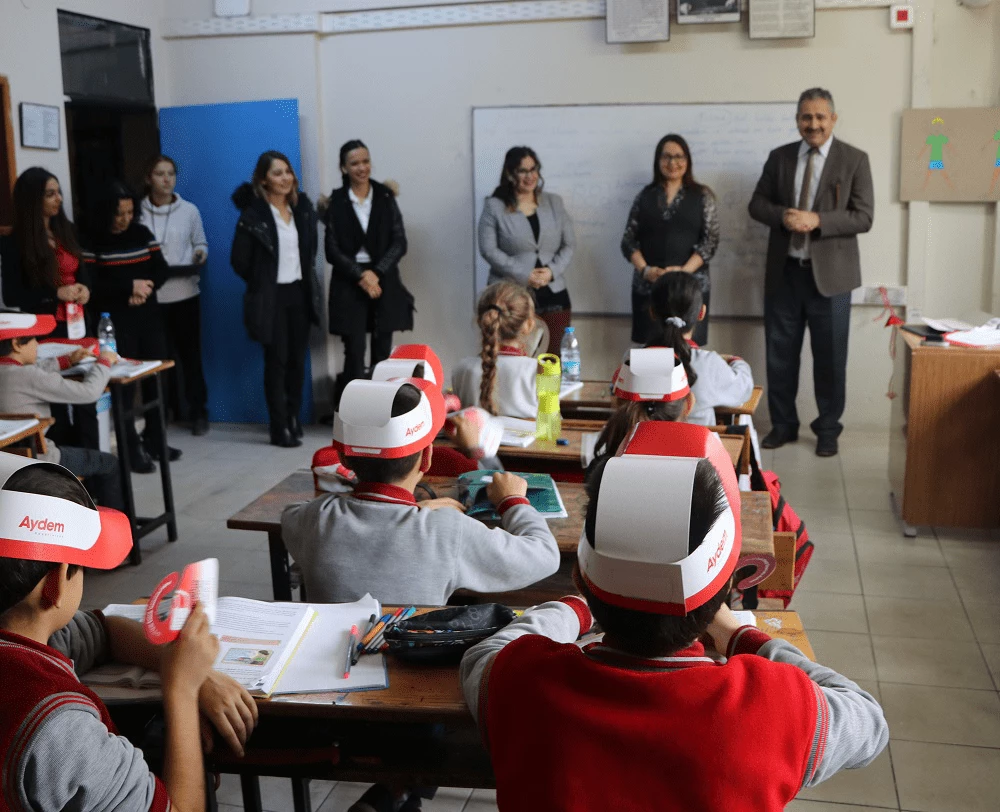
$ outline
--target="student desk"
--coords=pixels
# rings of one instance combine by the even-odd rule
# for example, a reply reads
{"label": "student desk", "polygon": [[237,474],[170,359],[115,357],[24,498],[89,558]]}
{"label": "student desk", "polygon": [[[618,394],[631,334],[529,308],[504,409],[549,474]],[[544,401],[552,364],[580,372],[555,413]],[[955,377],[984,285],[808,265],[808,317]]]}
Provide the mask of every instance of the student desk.
{"label": "student desk", "polygon": [[[0,419],[13,420],[36,420],[35,424],[0,441],[0,449],[5,449],[34,437],[33,446],[34,455],[47,453],[47,443],[45,437],[45,431],[56,422],[51,418],[44,418],[34,414],[0,414]],[[15,453],[21,453],[14,449],[10,449]]]}
{"label": "student desk", "polygon": [[714,412],[719,423],[724,424],[732,424],[739,415],[753,415],[759,404],[763,394],[763,386],[757,385],[753,387],[751,395],[745,403],[737,407],[732,407],[716,406]]}
{"label": "student desk", "polygon": [[[385,690],[294,695],[257,700],[261,720],[249,742],[245,760],[226,756],[223,749],[208,757],[210,770],[241,774],[246,812],[260,809],[256,775],[284,776],[300,780],[295,795],[304,802],[295,807],[308,810],[308,794],[300,779],[321,779],[366,782],[398,782],[412,786],[495,787],[489,756],[463,698],[456,665],[414,665],[388,655],[389,686]],[[757,626],[773,637],[788,640],[812,660],[816,658],[797,613],[790,611],[756,611]],[[147,713],[161,703],[158,692],[132,692],[137,699],[109,701],[108,705],[116,722],[144,707]]]}
{"label": "student desk", "polygon": [[901,515],[906,535],[916,535],[916,526],[971,527],[1000,527],[1000,442],[997,423],[1000,383],[996,371],[1000,366],[1000,349],[924,346],[919,336],[900,330],[897,335],[893,378],[898,395],[891,401],[888,473],[896,509]]}
{"label": "student desk", "polygon": [[[113,421],[117,445],[122,492],[127,515],[132,525],[133,545],[128,561],[134,566],[142,562],[140,539],[162,526],[167,525],[168,541],[177,541],[178,536],[169,464],[164,396],[161,374],[175,366],[172,360],[161,361],[156,367],[134,376],[126,378],[114,377],[109,381],[109,389],[111,393]],[[164,506],[163,512],[156,517],[141,517],[137,515],[131,477],[130,452],[127,426],[137,414],[146,414],[148,420],[150,411],[160,424],[162,440],[158,462]],[[156,397],[152,402],[136,405],[132,395],[135,390],[128,388],[152,376],[156,381]]]}
{"label": "student desk", "polygon": [[584,381],[582,388],[568,394],[560,399],[560,409],[564,418],[596,419],[606,419],[610,416],[612,409],[612,399],[609,381]]}
{"label": "student desk", "polygon": [[[289,504],[309,500],[317,496],[310,471],[299,471],[290,475],[228,519],[227,527],[231,529],[266,532],[268,537],[273,595],[275,600],[291,600],[288,553],[283,540],[280,519],[282,511]],[[513,605],[528,605],[576,591],[570,578],[583,525],[587,499],[584,487],[581,483],[557,483],[570,518],[552,520],[547,523],[559,546],[562,560],[559,570],[548,578],[522,590],[488,597]],[[743,557],[752,557],[763,564],[766,573],[773,571],[775,566],[773,535],[769,494],[762,492],[741,492],[741,518],[743,530]],[[438,496],[455,496],[455,479],[450,477],[425,477],[423,482],[429,485]],[[463,593],[462,598],[471,599],[472,593]],[[476,593],[476,600],[484,600],[483,596]]]}

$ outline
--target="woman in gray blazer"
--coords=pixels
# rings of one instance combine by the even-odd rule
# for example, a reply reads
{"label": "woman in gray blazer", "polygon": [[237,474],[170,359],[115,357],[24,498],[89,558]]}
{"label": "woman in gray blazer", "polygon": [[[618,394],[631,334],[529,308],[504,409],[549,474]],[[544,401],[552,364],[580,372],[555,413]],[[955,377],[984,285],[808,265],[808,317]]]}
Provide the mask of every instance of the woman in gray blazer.
{"label": "woman in gray blazer", "polygon": [[488,284],[510,279],[526,287],[534,293],[537,316],[549,327],[549,352],[558,353],[564,329],[571,324],[571,304],[564,276],[572,256],[575,240],[572,224],[558,195],[544,193],[540,162],[531,147],[519,146],[510,149],[506,154],[499,184],[486,202],[478,226],[479,251],[490,267]]}

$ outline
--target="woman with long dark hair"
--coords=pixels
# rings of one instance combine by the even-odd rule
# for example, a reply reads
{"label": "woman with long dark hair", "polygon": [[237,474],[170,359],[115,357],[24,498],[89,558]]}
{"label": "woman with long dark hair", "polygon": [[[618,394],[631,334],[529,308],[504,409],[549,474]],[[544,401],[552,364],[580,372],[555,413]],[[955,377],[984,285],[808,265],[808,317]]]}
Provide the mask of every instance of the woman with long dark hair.
{"label": "woman with long dark hair", "polygon": [[325,250],[327,261],[332,265],[329,301],[329,331],[343,339],[345,354],[344,369],[337,379],[335,401],[349,381],[364,375],[366,335],[370,334],[370,367],[387,358],[392,348],[392,332],[413,330],[414,299],[402,282],[398,264],[407,251],[407,241],[402,216],[392,188],[371,178],[371,156],[365,143],[355,138],[343,144],[340,150],[341,187],[331,192],[325,216]]}
{"label": "woman with long dark hair", "polygon": [[[141,360],[162,360],[167,358],[166,334],[161,309],[155,293],[167,278],[168,269],[159,245],[151,232],[137,221],[139,198],[125,183],[115,180],[106,185],[95,210],[87,248],[82,254],[94,284],[91,305],[94,316],[107,312],[115,327],[118,354],[126,358]],[[127,428],[129,435],[129,461],[135,473],[149,473],[156,469],[152,461],[160,457],[162,427],[159,420],[148,417],[141,444],[131,421]],[[147,403],[156,399],[156,380],[148,379],[142,382],[143,400]],[[172,448],[168,450],[170,462],[179,459],[182,451]]]}
{"label": "woman with long dark hair", "polygon": [[[692,274],[698,279],[707,313],[710,291],[709,262],[714,255],[719,242],[719,227],[716,199],[711,190],[694,179],[690,148],[682,135],[668,134],[658,141],[653,162],[653,179],[636,197],[631,208],[621,245],[622,252],[634,268],[632,287],[632,341],[641,344],[647,343],[653,325],[649,316],[649,294],[652,286],[665,272],[680,271]],[[698,323],[693,340],[700,345],[708,340],[707,318]]]}
{"label": "woman with long dark hair", "polygon": [[[91,296],[91,283],[88,271],[81,262],[81,253],[74,227],[65,214],[60,184],[55,175],[42,167],[31,167],[23,172],[16,181],[13,192],[14,220],[12,234],[0,238],[0,263],[4,304],[29,313],[54,315],[57,326],[51,337],[81,339],[87,335],[86,308]],[[56,423],[49,433],[54,442],[96,450],[99,445],[96,412],[93,404],[74,405],[71,422],[69,410],[63,404],[53,404],[52,413]]]}
{"label": "woman with long dark hair", "polygon": [[235,271],[247,284],[244,300],[244,323],[249,337],[262,345],[264,357],[264,389],[269,414],[271,443],[280,447],[300,447],[303,433],[300,418],[310,324],[319,324],[320,284],[316,269],[317,225],[315,209],[306,195],[301,191],[291,161],[281,152],[268,150],[259,157],[250,183],[244,183],[233,193],[232,200],[241,211],[232,246],[231,263]]}
{"label": "woman with long dark hair", "polygon": [[571,303],[564,275],[572,257],[575,241],[572,223],[559,196],[543,191],[544,183],[541,173],[541,164],[535,152],[528,146],[515,146],[506,153],[498,186],[486,200],[478,227],[479,251],[490,267],[488,284],[505,280],[514,282],[533,291],[537,316],[548,326],[549,340],[547,352],[558,354],[564,330],[571,324]]}

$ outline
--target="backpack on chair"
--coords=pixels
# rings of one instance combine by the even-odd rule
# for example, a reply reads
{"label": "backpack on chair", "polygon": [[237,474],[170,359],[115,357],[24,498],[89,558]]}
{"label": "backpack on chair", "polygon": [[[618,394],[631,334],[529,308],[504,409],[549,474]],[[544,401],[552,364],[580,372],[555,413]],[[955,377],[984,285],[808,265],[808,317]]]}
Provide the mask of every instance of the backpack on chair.
{"label": "backpack on chair", "polygon": [[773,525],[774,530],[778,532],[794,532],[796,539],[796,546],[794,572],[794,584],[792,590],[758,590],[758,596],[766,598],[781,598],[786,609],[799,583],[814,552],[814,545],[810,542],[808,532],[804,523],[782,495],[779,477],[772,471],[760,470],[759,475],[771,498]]}

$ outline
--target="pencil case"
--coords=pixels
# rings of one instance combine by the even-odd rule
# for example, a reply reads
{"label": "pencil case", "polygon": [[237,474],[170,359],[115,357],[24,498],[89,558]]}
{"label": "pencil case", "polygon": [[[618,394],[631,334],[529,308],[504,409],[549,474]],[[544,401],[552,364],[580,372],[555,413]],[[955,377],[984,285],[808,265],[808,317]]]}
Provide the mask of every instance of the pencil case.
{"label": "pencil case", "polygon": [[439,662],[459,659],[465,650],[494,634],[512,621],[515,616],[513,609],[500,604],[482,604],[442,609],[414,616],[391,627],[383,635],[390,652],[403,659],[425,662]]}

